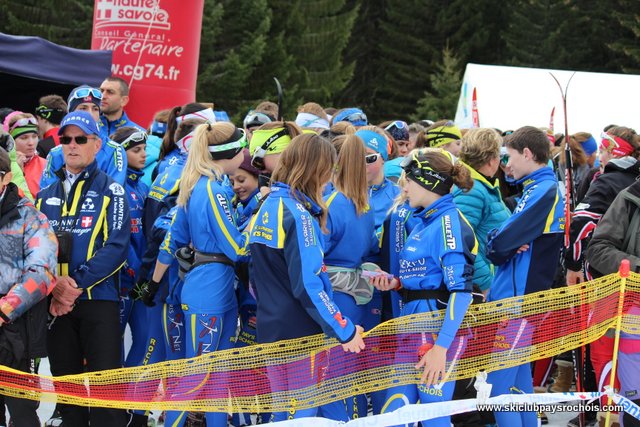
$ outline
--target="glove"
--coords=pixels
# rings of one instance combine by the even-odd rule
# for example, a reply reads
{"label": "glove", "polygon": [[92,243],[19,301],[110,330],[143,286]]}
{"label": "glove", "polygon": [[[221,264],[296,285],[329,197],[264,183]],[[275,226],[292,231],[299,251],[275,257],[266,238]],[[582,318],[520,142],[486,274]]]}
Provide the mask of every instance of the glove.
{"label": "glove", "polygon": [[161,283],[151,280],[142,284],[140,290],[141,290],[140,297],[142,301],[146,306],[151,307],[155,306],[154,298],[158,291]]}
{"label": "glove", "polygon": [[136,283],[133,288],[129,290],[128,294],[131,299],[135,301],[141,299],[142,295],[142,286],[148,281],[145,279],[139,279]]}

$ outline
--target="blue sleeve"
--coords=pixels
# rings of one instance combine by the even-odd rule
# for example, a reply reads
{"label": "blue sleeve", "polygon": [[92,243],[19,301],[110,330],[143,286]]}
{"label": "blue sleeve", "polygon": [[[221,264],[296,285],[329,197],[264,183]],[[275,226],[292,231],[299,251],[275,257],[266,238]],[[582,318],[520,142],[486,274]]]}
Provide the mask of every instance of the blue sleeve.
{"label": "blue sleeve", "polygon": [[120,185],[113,184],[109,186],[110,193],[103,196],[104,200],[102,207],[103,211],[98,218],[96,228],[101,227],[97,231],[94,229],[92,238],[97,238],[98,234],[106,237],[102,246],[95,251],[94,255],[76,269],[71,275],[81,288],[89,288],[98,284],[118,271],[126,260],[128,248],[130,244],[130,213],[124,189]]}
{"label": "blue sleeve", "polygon": [[553,215],[553,209],[557,201],[557,190],[555,186],[550,185],[545,187],[534,188],[528,193],[524,194],[513,214],[500,228],[489,233],[486,251],[487,257],[494,265],[501,265],[509,261],[517,252],[522,245],[529,244],[536,238],[544,233],[549,215]]}
{"label": "blue sleeve", "polygon": [[158,258],[159,261],[165,264],[170,264],[173,262],[175,254],[178,249],[187,245],[191,242],[188,216],[184,208],[178,207],[176,211],[170,227],[165,236],[162,244],[159,249]]}
{"label": "blue sleeve", "polygon": [[474,271],[473,265],[477,246],[477,242],[470,226],[464,221],[460,215],[444,215],[442,219],[442,244],[439,258],[441,263],[444,283],[451,292],[448,303],[443,324],[435,344],[448,348],[456,334],[469,305],[472,300],[472,282]]}
{"label": "blue sleeve", "polygon": [[435,344],[445,348],[449,348],[460,326],[470,304],[472,300],[472,294],[468,292],[454,292],[450,294],[443,324],[440,330],[437,338]]}
{"label": "blue sleeve", "polygon": [[55,171],[59,169],[63,166],[64,162],[62,152],[60,147],[54,147],[47,156],[46,160],[46,164],[41,177],[40,182],[40,189],[44,189],[56,181]]}
{"label": "blue sleeve", "polygon": [[127,160],[125,152],[121,146],[110,141],[106,142],[113,150],[111,158],[107,160],[105,173],[114,179],[118,184],[124,185],[127,177]]}
{"label": "blue sleeve", "polygon": [[307,312],[322,328],[327,335],[335,337],[342,343],[349,342],[355,334],[355,327],[349,319],[343,317],[332,298],[332,290],[327,274],[323,271],[323,256],[320,239],[314,225],[314,221],[308,213],[303,213],[294,220],[292,214],[287,212],[283,221],[283,227],[285,231],[284,254],[287,263],[288,273],[294,296],[299,300]]}
{"label": "blue sleeve", "polygon": [[213,180],[207,180],[207,189],[211,211],[215,220],[212,230],[217,243],[221,246],[222,252],[234,262],[243,261],[247,261],[248,239],[248,233],[241,233],[237,228],[231,208],[231,204],[223,191],[214,191],[214,187],[220,190],[220,186],[215,184]]}

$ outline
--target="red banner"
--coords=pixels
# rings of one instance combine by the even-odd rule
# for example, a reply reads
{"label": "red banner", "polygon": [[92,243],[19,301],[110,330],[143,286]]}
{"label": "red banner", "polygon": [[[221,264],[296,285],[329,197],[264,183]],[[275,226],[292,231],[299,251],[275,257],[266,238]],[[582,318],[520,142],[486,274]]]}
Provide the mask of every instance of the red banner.
{"label": "red banner", "polygon": [[92,40],[92,49],[111,50],[113,54],[112,75],[122,78],[130,84],[130,100],[125,109],[129,117],[135,122],[144,127],[148,127],[156,111],[195,101],[195,97],[202,18],[204,0],[191,0],[184,2],[165,0],[95,0]]}
{"label": "red banner", "polygon": [[472,96],[472,115],[473,127],[475,128],[479,128],[480,126],[479,121],[479,117],[477,101],[477,94],[475,86],[473,89]]}

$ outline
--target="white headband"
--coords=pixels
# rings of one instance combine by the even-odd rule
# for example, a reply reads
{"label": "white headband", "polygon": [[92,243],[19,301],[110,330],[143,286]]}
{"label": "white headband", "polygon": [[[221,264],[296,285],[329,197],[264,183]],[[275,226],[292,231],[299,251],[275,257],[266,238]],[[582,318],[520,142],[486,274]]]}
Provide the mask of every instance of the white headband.
{"label": "white headband", "polygon": [[206,109],[202,110],[192,113],[184,114],[186,115],[176,117],[176,124],[180,124],[183,120],[196,119],[204,120],[210,123],[216,123],[215,112],[210,108]]}
{"label": "white headband", "polygon": [[328,129],[330,128],[328,120],[309,113],[299,112],[294,122],[301,127],[306,128],[317,128]]}
{"label": "white headband", "polygon": [[195,130],[186,135],[175,143],[178,148],[180,149],[181,153],[188,154],[191,143],[195,133]]}

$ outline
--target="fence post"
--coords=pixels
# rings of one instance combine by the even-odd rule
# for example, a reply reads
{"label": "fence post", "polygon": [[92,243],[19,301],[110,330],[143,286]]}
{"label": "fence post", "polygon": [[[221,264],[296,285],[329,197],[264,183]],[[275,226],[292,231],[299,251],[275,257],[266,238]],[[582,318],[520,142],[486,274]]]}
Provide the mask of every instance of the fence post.
{"label": "fence post", "polygon": [[[626,259],[621,262],[619,270],[620,284],[620,289],[618,307],[616,322],[616,327],[614,341],[614,345],[612,357],[612,365],[610,377],[610,390],[614,392],[615,381],[617,373],[617,366],[619,345],[622,319],[624,299],[624,297],[626,286],[626,281],[630,273],[630,261]],[[611,412],[607,411],[605,422],[605,426],[609,426]],[[612,401],[611,396],[608,396],[607,401],[607,405],[611,405]]]}

